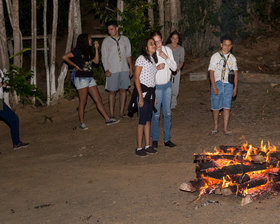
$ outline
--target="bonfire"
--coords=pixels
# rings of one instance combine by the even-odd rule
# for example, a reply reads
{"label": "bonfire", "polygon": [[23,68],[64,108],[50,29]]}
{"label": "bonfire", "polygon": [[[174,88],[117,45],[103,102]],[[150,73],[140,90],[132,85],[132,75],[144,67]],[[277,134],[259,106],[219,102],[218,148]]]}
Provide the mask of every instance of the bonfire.
{"label": "bonfire", "polygon": [[199,154],[194,154],[194,163],[196,163],[196,179],[187,183],[183,183],[180,187],[181,190],[192,192],[198,191],[199,195],[198,198],[205,194],[211,194],[211,193],[228,195],[233,194],[243,197],[242,206],[252,201],[252,199],[263,194],[263,193],[278,194],[280,187],[280,151],[277,151],[276,146],[270,144],[264,145],[262,140],[260,147],[254,147],[246,143],[241,146],[220,146],[220,149],[214,148],[214,152],[207,152]]}

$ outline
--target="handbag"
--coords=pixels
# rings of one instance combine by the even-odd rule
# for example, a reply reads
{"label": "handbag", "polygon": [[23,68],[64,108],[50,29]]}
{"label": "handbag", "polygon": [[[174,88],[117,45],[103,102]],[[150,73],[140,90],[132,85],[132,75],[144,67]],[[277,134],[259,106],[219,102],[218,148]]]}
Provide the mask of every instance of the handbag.
{"label": "handbag", "polygon": [[230,70],[228,76],[228,82],[232,84],[234,84],[235,75],[233,70]]}

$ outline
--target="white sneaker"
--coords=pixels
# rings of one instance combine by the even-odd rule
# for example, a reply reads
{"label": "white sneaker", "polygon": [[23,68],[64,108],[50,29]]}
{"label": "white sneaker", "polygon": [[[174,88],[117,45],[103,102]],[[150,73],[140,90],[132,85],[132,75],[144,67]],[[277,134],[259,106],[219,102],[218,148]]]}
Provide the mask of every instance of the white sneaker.
{"label": "white sneaker", "polygon": [[81,129],[84,130],[88,130],[88,128],[85,123],[81,123],[80,126]]}

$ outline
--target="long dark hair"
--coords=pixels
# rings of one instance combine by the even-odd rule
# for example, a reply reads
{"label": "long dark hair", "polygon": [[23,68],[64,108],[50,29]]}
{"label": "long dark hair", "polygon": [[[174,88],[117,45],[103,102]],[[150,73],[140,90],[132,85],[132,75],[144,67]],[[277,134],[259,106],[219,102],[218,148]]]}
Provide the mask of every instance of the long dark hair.
{"label": "long dark hair", "polygon": [[182,45],[182,40],[181,40],[179,32],[177,32],[176,30],[171,33],[170,34],[166,42],[166,44],[171,44],[171,39],[173,35],[177,35],[179,39],[178,44],[178,45]]}
{"label": "long dark hair", "polygon": [[80,50],[82,55],[84,55],[86,59],[90,58],[94,58],[94,56],[93,51],[91,46],[89,46],[89,40],[88,42],[89,35],[85,33],[81,34],[80,34],[77,39],[77,43],[75,49],[79,49]]}
{"label": "long dark hair", "polygon": [[[153,40],[153,38],[151,37],[149,38],[147,38],[143,40],[141,50],[141,55],[143,55],[146,60],[152,63],[151,57],[148,52],[147,47],[148,49],[148,42],[149,40]],[[155,51],[152,56],[156,64],[158,61],[158,59]]]}

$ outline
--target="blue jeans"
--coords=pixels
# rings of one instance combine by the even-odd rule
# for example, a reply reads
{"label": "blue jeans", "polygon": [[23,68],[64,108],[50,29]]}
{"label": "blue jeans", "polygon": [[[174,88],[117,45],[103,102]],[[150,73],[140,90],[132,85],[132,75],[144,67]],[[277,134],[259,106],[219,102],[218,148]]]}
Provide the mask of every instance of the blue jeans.
{"label": "blue jeans", "polygon": [[152,141],[158,141],[159,135],[159,123],[161,108],[161,104],[162,106],[163,111],[164,131],[164,142],[166,142],[170,140],[171,119],[171,100],[172,86],[171,82],[166,83],[168,84],[160,85],[156,85],[156,95],[157,103],[155,107],[157,110],[156,114],[153,111],[152,124],[152,132],[151,130],[152,137]]}
{"label": "blue jeans", "polygon": [[11,135],[13,144],[15,145],[19,144],[20,141],[19,136],[19,120],[16,114],[3,102],[3,110],[0,110],[0,119],[7,123],[11,130]]}

